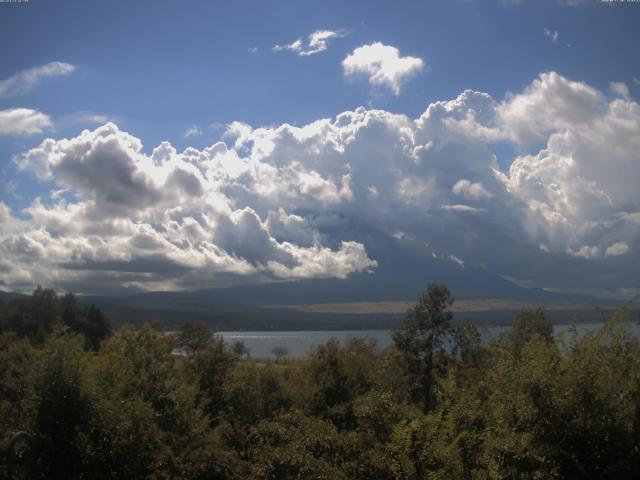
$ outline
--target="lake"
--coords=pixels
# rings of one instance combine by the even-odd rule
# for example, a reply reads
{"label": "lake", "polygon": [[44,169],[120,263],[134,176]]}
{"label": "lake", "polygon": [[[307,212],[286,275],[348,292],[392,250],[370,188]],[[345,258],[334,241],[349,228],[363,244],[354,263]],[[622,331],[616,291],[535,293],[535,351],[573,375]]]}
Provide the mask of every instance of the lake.
{"label": "lake", "polygon": [[[340,331],[239,331],[217,332],[226,342],[243,341],[249,349],[252,357],[261,358],[273,357],[271,352],[274,347],[283,347],[287,349],[289,357],[304,357],[313,347],[326,343],[330,338],[335,338],[344,343],[347,339],[355,337],[368,337],[376,340],[380,349],[384,349],[392,343],[391,330],[344,330]],[[484,337],[489,338],[495,337],[510,328],[506,326],[494,326],[481,329]],[[589,324],[576,324],[577,330],[581,333],[598,329],[602,324],[593,323]],[[554,335],[560,335],[569,328],[569,324],[559,324],[554,326]],[[635,334],[640,336],[640,325],[634,323],[631,328]]]}

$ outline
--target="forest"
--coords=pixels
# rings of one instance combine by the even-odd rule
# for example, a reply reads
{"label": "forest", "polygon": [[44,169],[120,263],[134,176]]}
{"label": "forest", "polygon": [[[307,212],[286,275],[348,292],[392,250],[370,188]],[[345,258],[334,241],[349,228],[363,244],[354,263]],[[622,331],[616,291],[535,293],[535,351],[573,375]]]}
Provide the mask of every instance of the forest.
{"label": "forest", "polygon": [[[333,340],[312,350],[305,358],[253,359],[241,345],[229,345],[203,325],[187,321],[177,334],[168,334],[152,324],[115,329],[98,308],[82,306],[72,294],[57,295],[53,290],[38,288],[30,297],[6,300],[0,306],[0,478],[71,479],[466,479],[635,479],[640,469],[640,346],[625,306],[609,317],[599,329],[582,334],[575,329],[556,337],[543,309],[520,311],[505,334],[487,341],[473,324],[456,323],[452,313],[453,296],[444,284],[431,284],[407,314],[403,325],[393,333],[393,345],[381,352],[370,338],[353,338],[345,344]],[[15,432],[27,432],[27,447],[18,455],[11,447]]]}

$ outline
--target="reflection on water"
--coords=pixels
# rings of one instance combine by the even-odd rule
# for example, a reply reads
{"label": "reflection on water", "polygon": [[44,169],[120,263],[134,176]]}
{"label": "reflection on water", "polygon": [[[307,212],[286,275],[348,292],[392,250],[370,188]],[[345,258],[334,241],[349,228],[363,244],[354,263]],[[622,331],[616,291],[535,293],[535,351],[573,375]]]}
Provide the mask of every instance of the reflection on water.
{"label": "reflection on water", "polygon": [[[367,337],[375,339],[381,351],[392,343],[391,330],[349,330],[347,331],[283,331],[267,332],[253,331],[217,332],[225,341],[230,343],[240,340],[250,349],[251,357],[263,358],[273,356],[271,352],[274,347],[284,347],[288,352],[288,357],[301,357],[307,354],[315,346],[326,343],[330,338],[335,338],[342,342],[354,337]],[[484,338],[496,337],[510,328],[505,326],[493,326],[482,329]],[[602,324],[577,324],[576,328],[579,334],[598,329]],[[568,324],[554,325],[554,333],[559,336],[570,328]],[[634,333],[640,337],[640,325],[633,323],[632,328]]]}

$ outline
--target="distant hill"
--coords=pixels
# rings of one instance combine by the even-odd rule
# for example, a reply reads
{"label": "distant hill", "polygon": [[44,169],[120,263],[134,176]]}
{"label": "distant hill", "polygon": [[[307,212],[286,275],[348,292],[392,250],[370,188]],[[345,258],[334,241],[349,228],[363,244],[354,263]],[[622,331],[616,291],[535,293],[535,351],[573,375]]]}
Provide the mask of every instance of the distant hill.
{"label": "distant hill", "polygon": [[[406,315],[406,310],[413,302],[377,302],[294,305],[268,305],[260,306],[222,302],[216,299],[216,291],[198,291],[194,292],[155,292],[127,297],[80,297],[81,301],[99,306],[112,320],[116,326],[126,323],[138,324],[148,321],[158,321],[165,330],[174,330],[186,320],[200,321],[219,331],[242,330],[351,330],[392,329],[398,327]],[[482,299],[473,301],[461,300],[454,308],[455,316],[454,321],[472,321],[480,325],[507,325],[521,307],[545,306],[551,320],[557,323],[565,323],[575,318],[582,322],[598,322],[613,311],[614,306],[606,306],[602,313],[586,303],[547,303],[532,301]]]}
{"label": "distant hill", "polygon": [[[397,328],[405,317],[406,311],[417,299],[409,301],[327,303],[309,304],[255,305],[225,302],[216,299],[226,293],[216,290],[180,292],[153,292],[122,297],[94,296],[78,296],[79,303],[96,305],[108,316],[116,327],[126,324],[138,325],[147,322],[154,322],[164,330],[174,330],[187,320],[199,321],[218,331],[251,330],[265,331],[273,330],[369,330]],[[547,309],[550,319],[556,323],[564,323],[575,318],[582,322],[599,322],[615,308],[610,304],[601,313],[587,303],[553,303],[531,300],[477,299],[473,300],[459,300],[454,306],[455,322],[472,321],[480,325],[507,325],[520,308],[541,305]],[[14,298],[24,298],[25,295],[0,291],[0,301],[8,301]]]}
{"label": "distant hill", "polygon": [[27,296],[25,295],[20,293],[3,291],[4,290],[0,290],[0,302],[7,302],[13,299],[18,298],[23,298]]}
{"label": "distant hill", "polygon": [[232,304],[209,299],[201,295],[193,296],[191,292],[158,292],[128,297],[80,297],[80,302],[96,305],[107,314],[115,326],[126,324],[139,324],[150,321],[159,323],[165,330],[175,330],[184,322],[190,320],[202,322],[218,331],[241,330],[335,330],[382,329],[395,328],[401,322],[405,315],[391,314],[375,314],[371,315],[301,312],[284,308],[269,308],[256,306]]}

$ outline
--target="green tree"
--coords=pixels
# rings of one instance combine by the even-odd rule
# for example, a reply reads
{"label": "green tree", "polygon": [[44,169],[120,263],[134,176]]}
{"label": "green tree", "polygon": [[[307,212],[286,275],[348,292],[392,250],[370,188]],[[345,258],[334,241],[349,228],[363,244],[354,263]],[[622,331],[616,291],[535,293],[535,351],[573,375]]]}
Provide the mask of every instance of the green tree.
{"label": "green tree", "polygon": [[441,373],[442,362],[445,352],[445,347],[451,335],[450,323],[454,315],[450,309],[454,301],[447,286],[443,284],[429,284],[427,290],[422,296],[414,307],[408,310],[406,319],[402,326],[392,334],[393,339],[406,380],[406,386],[411,400],[420,405],[426,413],[433,405],[433,389],[438,373]]}
{"label": "green tree", "polygon": [[271,350],[272,356],[273,354],[276,358],[276,362],[280,361],[280,360],[288,354],[288,350],[286,347],[282,346],[276,346]]}
{"label": "green tree", "polygon": [[579,335],[575,331],[572,340],[561,348],[547,337],[535,333],[519,350],[507,343],[495,352],[495,362],[486,379],[487,396],[486,405],[488,427],[485,434],[486,468],[501,478],[561,478],[632,479],[640,467],[640,350],[637,337],[615,316],[596,332]]}
{"label": "green tree", "polygon": [[452,338],[451,355],[457,364],[455,369],[458,381],[462,388],[472,385],[482,380],[487,368],[490,368],[489,359],[489,353],[486,345],[483,344],[481,332],[476,325],[471,323],[465,323],[460,325],[456,325],[452,330]]}
{"label": "green tree", "polygon": [[198,403],[208,416],[212,425],[216,425],[225,406],[225,386],[237,361],[237,357],[226,349],[222,337],[212,336],[206,347],[197,349],[187,356],[184,363],[186,375],[198,386]]}
{"label": "green tree", "polygon": [[393,455],[390,449],[390,442],[394,432],[399,426],[406,423],[420,413],[415,408],[397,404],[390,393],[376,390],[372,390],[355,399],[353,409],[357,424],[357,428],[353,431],[343,433],[345,446],[348,450],[342,466],[349,478],[364,480],[374,478],[380,480],[394,480],[396,476],[392,466]]}
{"label": "green tree", "polygon": [[353,403],[356,398],[370,390],[374,380],[374,372],[377,366],[376,355],[376,343],[373,339],[359,338],[350,338],[343,347],[338,340],[332,338],[324,345],[320,345],[313,350],[308,361],[303,370],[303,382],[307,384],[307,390],[299,397],[300,406],[306,411],[314,415],[329,419],[340,429],[353,429],[357,425],[353,411]]}
{"label": "green tree", "polygon": [[235,451],[243,461],[251,460],[257,442],[256,431],[257,425],[263,420],[272,418],[286,411],[290,406],[290,402],[285,393],[282,383],[282,369],[276,368],[269,364],[260,366],[254,364],[242,363],[235,368],[224,386],[225,401],[220,424],[216,430],[217,434],[223,439],[224,443]]}
{"label": "green tree", "polygon": [[88,348],[94,351],[98,350],[101,342],[111,334],[111,325],[109,319],[104,315],[100,309],[92,305],[82,309],[78,305],[75,296],[71,293],[66,293],[60,300],[60,306],[62,322],[76,332],[84,335],[86,342]]}
{"label": "green tree", "polygon": [[73,293],[68,293],[61,297],[56,294],[54,290],[37,287],[30,297],[14,299],[2,310],[4,310],[1,330],[14,332],[21,337],[27,337],[33,342],[39,344],[44,343],[56,326],[62,324],[67,326],[74,332],[82,334],[85,338],[87,347],[94,350],[98,349],[101,341],[111,334],[111,327],[109,319],[96,307],[92,305],[85,308],[80,308]]}
{"label": "green tree", "polygon": [[111,325],[109,319],[104,315],[100,309],[92,305],[88,307],[85,313],[86,323],[86,329],[83,333],[87,339],[91,348],[94,350],[98,350],[101,342],[111,334]]}
{"label": "green tree", "polygon": [[482,337],[480,331],[476,325],[472,323],[464,323],[453,328],[451,332],[453,342],[451,351],[452,355],[461,361],[463,365],[470,366],[478,366],[480,363],[483,349],[482,346]]}
{"label": "green tree", "polygon": [[93,402],[92,414],[88,420],[88,432],[83,438],[82,447],[85,478],[107,479],[112,478],[182,479],[211,479],[230,478],[228,461],[229,455],[216,442],[207,416],[198,403],[198,387],[186,373],[179,358],[171,353],[175,345],[172,339],[157,332],[147,325],[138,330],[127,328],[121,330],[106,342],[100,355],[96,356],[89,373]]}
{"label": "green tree", "polygon": [[87,363],[87,358],[83,346],[82,337],[65,335],[62,331],[53,335],[44,347],[38,351],[35,360],[35,378],[33,403],[34,413],[29,431],[34,433],[36,450],[38,454],[37,464],[42,478],[55,479],[77,478],[82,470],[82,457],[79,445],[79,439],[86,427],[91,410],[91,401],[84,384],[84,373]]}
{"label": "green tree", "polygon": [[502,340],[513,351],[515,355],[519,355],[525,345],[536,337],[538,337],[549,344],[553,341],[553,325],[546,315],[542,308],[533,309],[529,308],[524,308],[514,317],[511,327]]}
{"label": "green tree", "polygon": [[5,317],[5,330],[15,332],[18,336],[29,338],[32,342],[40,344],[44,343],[48,335],[53,331],[55,324],[60,322],[60,306],[57,295],[53,289],[45,289],[39,286],[34,291],[30,297],[13,299],[9,303],[6,308]]}
{"label": "green tree", "polygon": [[214,333],[205,325],[201,323],[192,321],[186,321],[181,327],[177,337],[177,346],[189,353],[205,349],[210,345],[214,338]]}
{"label": "green tree", "polygon": [[29,400],[33,398],[33,370],[35,350],[27,339],[17,339],[14,335],[2,334],[0,338],[0,464],[2,464],[1,454],[5,452],[14,431],[30,430],[30,421],[33,416],[33,403]]}
{"label": "green tree", "polygon": [[237,340],[233,342],[231,349],[234,354],[235,355],[239,358],[245,356],[249,359],[250,353],[250,349],[246,345],[244,341],[240,340]]}
{"label": "green tree", "polygon": [[296,480],[307,479],[330,480],[344,480],[348,479],[341,467],[346,455],[341,436],[334,425],[328,421],[303,415],[299,412],[293,410],[274,419],[261,422],[256,431],[256,449],[252,457],[250,478],[265,480]]}

